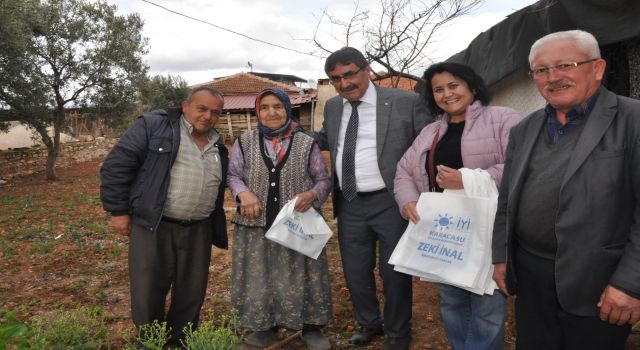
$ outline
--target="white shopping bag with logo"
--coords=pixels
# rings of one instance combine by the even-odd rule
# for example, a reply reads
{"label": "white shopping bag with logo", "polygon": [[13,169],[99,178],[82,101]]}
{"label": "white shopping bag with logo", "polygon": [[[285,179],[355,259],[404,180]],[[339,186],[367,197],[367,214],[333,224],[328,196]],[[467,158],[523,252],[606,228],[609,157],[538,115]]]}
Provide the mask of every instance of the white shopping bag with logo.
{"label": "white shopping bag with logo", "polygon": [[332,235],[332,231],[326,223],[321,215],[313,207],[305,212],[301,213],[294,210],[297,196],[283,206],[265,236],[266,238],[314,259],[317,259],[328,241]]}
{"label": "white shopping bag with logo", "polygon": [[416,225],[411,222],[389,260],[390,264],[396,265],[396,269],[434,281],[458,286],[476,292],[487,289],[487,255],[491,250],[491,239],[495,206],[492,198],[471,197],[459,194],[426,192],[421,194],[417,204],[417,210],[421,219]]}

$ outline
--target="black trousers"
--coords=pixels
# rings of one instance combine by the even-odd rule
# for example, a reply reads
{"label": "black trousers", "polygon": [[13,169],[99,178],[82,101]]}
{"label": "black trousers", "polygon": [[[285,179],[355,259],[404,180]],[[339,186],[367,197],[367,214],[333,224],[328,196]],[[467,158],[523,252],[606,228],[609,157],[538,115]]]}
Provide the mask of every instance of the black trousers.
{"label": "black trousers", "polygon": [[598,316],[586,317],[573,315],[563,310],[557,299],[554,268],[554,261],[536,256],[521,248],[517,248],[515,259],[516,272],[518,279],[517,295],[515,302],[517,337],[516,344],[517,350],[608,350],[623,349],[630,330],[630,325],[622,326],[613,325],[600,320]]}
{"label": "black trousers", "polygon": [[[395,201],[388,191],[365,196],[360,196],[349,202],[340,195],[338,218],[338,237],[344,273],[348,288],[350,292],[357,322],[363,327],[377,327],[384,323],[384,329],[390,337],[402,337],[410,335],[412,311],[412,276],[394,271],[392,265],[388,264],[389,259],[407,225],[407,221],[402,219]],[[377,246],[379,249],[379,268],[384,290],[384,322],[380,312],[374,273]]]}
{"label": "black trousers", "polygon": [[[133,322],[137,327],[151,323],[155,320],[167,322],[167,328],[171,327],[170,338],[174,342],[182,337],[183,328],[190,322],[196,327],[198,323],[199,315],[204,299],[208,280],[209,266],[211,258],[211,220],[207,219],[189,226],[183,226],[162,221],[155,233],[134,224],[130,235],[129,254],[129,269],[131,289],[131,305]],[[170,289],[171,291],[171,301],[169,309],[165,316],[165,300]]]}

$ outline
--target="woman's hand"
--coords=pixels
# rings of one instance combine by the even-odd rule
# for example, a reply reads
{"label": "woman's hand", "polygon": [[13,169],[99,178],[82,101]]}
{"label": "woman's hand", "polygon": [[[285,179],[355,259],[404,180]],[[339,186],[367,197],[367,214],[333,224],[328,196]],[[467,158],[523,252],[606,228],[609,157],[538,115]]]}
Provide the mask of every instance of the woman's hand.
{"label": "woman's hand", "polygon": [[244,191],[237,195],[240,202],[240,214],[249,218],[250,219],[255,219],[260,215],[261,211],[261,207],[260,202],[257,196],[253,192],[249,191]]}
{"label": "woman's hand", "polygon": [[298,212],[306,212],[312,205],[316,198],[316,194],[314,191],[310,190],[310,191],[303,192],[296,195],[297,198],[296,203],[294,210]]}
{"label": "woman's hand", "polygon": [[446,189],[463,189],[462,175],[460,171],[443,165],[437,165],[438,174],[436,177],[436,181],[441,188]]}
{"label": "woman's hand", "polygon": [[401,211],[401,215],[406,219],[410,220],[415,224],[417,224],[420,219],[420,217],[418,213],[416,208],[417,202],[413,201],[408,203],[404,205]]}

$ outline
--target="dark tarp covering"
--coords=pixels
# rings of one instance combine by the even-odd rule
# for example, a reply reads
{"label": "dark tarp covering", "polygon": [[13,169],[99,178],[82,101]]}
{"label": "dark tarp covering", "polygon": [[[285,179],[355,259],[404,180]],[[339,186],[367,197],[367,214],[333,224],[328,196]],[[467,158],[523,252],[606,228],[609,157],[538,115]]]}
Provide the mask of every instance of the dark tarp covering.
{"label": "dark tarp covering", "polygon": [[502,21],[476,37],[465,50],[450,57],[447,61],[457,62],[469,65],[491,85],[519,68],[528,67],[528,58],[530,47],[538,38],[553,32],[575,29],[585,30],[593,34],[602,46],[635,38],[640,36],[640,1],[636,0],[543,0],[515,12]]}

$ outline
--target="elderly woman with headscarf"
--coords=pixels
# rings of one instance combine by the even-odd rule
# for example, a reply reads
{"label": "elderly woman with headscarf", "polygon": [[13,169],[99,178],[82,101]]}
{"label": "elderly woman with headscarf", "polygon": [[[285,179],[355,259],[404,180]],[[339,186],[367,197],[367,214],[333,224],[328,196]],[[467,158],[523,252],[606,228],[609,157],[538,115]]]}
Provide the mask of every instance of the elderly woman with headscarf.
{"label": "elderly woman with headscarf", "polygon": [[310,349],[330,349],[331,345],[320,329],[332,319],[332,305],[326,254],[324,250],[316,260],[266,239],[265,234],[273,223],[281,207],[297,195],[295,211],[318,210],[327,197],[330,190],[330,178],[319,148],[312,137],[305,134],[297,119],[292,115],[290,98],[284,91],[274,88],[266,88],[256,97],[255,105],[259,128],[245,133],[238,138],[233,146],[228,175],[228,183],[234,197],[239,203],[238,214],[232,219],[235,224],[232,253],[232,303],[239,313],[241,326],[252,331],[245,340],[247,344],[258,347],[266,347],[275,342],[278,326],[296,330],[302,329],[302,339]]}

